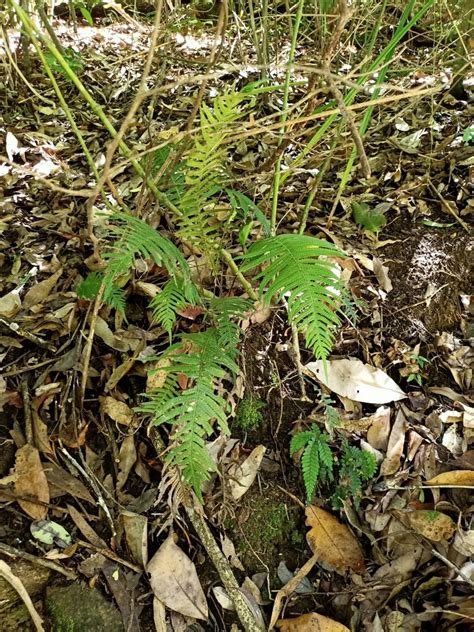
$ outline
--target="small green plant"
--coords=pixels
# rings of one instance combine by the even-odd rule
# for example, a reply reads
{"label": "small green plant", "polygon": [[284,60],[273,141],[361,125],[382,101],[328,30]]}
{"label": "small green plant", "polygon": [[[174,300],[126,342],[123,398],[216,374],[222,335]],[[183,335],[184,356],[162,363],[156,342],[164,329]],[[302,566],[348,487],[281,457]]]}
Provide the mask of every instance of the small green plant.
{"label": "small green plant", "polygon": [[245,431],[247,431],[255,428],[261,424],[263,420],[262,410],[267,406],[265,402],[254,397],[250,396],[251,397],[244,397],[238,405],[234,423],[238,427]]}
{"label": "small green plant", "polygon": [[360,505],[362,485],[373,477],[377,468],[377,464],[374,456],[369,452],[349,445],[345,438],[342,445],[342,454],[338,474],[338,484],[335,491],[331,497],[332,504],[334,508],[340,508],[346,499],[351,498],[356,508]]}
{"label": "small green plant", "polygon": [[420,355],[415,354],[409,358],[416,363],[416,369],[418,366],[418,370],[414,371],[407,376],[407,383],[414,382],[420,386],[422,386],[423,382],[423,370],[429,361],[428,359]]}
{"label": "small green plant", "polygon": [[310,430],[300,432],[294,435],[290,443],[290,455],[292,456],[298,451],[303,449],[300,461],[306,493],[307,501],[310,502],[318,483],[324,483],[333,479],[333,455],[330,447],[328,444],[330,437],[327,433],[323,433],[316,424],[313,424]]}
{"label": "small green plant", "polygon": [[[70,47],[65,50],[64,58],[74,73],[79,74],[82,70],[84,62],[80,54]],[[54,73],[63,75],[69,80],[68,76],[63,68],[56,59],[53,54],[47,51],[44,56],[49,66]]]}
{"label": "small green plant", "polygon": [[338,466],[332,449],[329,444],[330,438],[329,434],[321,431],[314,423],[310,429],[296,434],[292,439],[290,445],[290,452],[292,456],[299,450],[303,450],[300,461],[302,470],[307,502],[310,503],[317,487],[337,481],[335,489],[330,498],[333,508],[340,508],[344,500],[351,498],[357,508],[361,498],[361,492],[363,483],[369,480],[375,473],[377,465],[374,456],[370,453],[349,445],[345,438],[342,442],[342,452]]}
{"label": "small green plant", "polygon": [[465,129],[463,135],[463,141],[467,144],[473,143],[474,141],[474,127],[470,126]]}

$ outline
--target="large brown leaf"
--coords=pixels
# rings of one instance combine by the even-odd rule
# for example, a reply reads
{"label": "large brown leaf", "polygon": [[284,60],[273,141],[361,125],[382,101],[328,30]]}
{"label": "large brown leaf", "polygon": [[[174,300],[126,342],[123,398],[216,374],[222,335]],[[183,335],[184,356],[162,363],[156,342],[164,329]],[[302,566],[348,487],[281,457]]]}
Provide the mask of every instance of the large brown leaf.
{"label": "large brown leaf", "polygon": [[169,608],[184,615],[198,619],[207,619],[208,613],[207,603],[194,564],[175,543],[172,534],[170,534],[147,565],[147,570],[150,575],[150,583],[155,597],[162,602]]}
{"label": "large brown leaf", "polygon": [[330,513],[315,506],[309,506],[306,510],[306,524],[312,527],[307,536],[308,543],[314,554],[318,556],[318,562],[329,569],[343,574],[350,570],[360,573],[365,572],[365,567],[363,553],[359,543],[347,526],[341,523]]}
{"label": "large brown leaf", "polygon": [[[50,498],[48,482],[41,463],[39,452],[36,448],[28,443],[17,450],[16,454],[15,473],[17,477],[14,488],[17,496],[22,497],[30,497],[44,503],[49,503]],[[47,507],[43,505],[18,498],[18,502],[22,509],[32,518],[36,520],[41,520],[45,518],[47,514]]]}

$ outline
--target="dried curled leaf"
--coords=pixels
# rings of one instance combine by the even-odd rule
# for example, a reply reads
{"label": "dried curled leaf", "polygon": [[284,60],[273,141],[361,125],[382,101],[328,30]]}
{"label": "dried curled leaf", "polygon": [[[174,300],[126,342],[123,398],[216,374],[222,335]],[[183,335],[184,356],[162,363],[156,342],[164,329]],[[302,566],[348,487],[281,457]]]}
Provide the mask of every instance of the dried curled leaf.
{"label": "dried curled leaf", "polygon": [[360,573],[365,572],[365,567],[363,553],[359,543],[347,526],[341,523],[330,513],[315,506],[309,506],[306,510],[306,524],[312,527],[307,536],[308,543],[314,554],[318,556],[318,563],[330,569],[343,574],[350,570]]}

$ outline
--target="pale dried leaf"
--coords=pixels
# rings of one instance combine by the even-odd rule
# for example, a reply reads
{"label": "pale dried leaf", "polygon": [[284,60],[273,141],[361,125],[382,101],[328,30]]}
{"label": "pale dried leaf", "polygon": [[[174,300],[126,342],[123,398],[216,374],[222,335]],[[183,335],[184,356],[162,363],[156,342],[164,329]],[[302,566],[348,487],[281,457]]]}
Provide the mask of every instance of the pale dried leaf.
{"label": "pale dried leaf", "polygon": [[398,471],[404,447],[406,428],[406,418],[401,408],[397,413],[397,415],[390,436],[387,448],[387,455],[381,466],[380,471],[381,475],[388,476],[393,474]]}
{"label": "pale dried leaf", "polygon": [[288,619],[281,619],[276,622],[276,627],[282,632],[350,632],[349,628],[325,616],[315,613],[311,613]]}
{"label": "pale dried leaf", "polygon": [[118,493],[124,486],[128,478],[129,474],[137,460],[137,453],[135,445],[135,439],[134,435],[127,435],[124,439],[120,448],[119,457],[119,471],[117,477],[116,489]]}
{"label": "pale dried leaf", "polygon": [[3,296],[0,299],[0,315],[7,318],[11,318],[15,316],[21,308],[21,304],[22,305],[18,290],[14,290]]}
{"label": "pale dried leaf", "polygon": [[[17,450],[16,454],[15,471],[17,478],[14,485],[15,494],[20,497],[31,497],[48,504],[50,499],[48,483],[41,462],[39,452],[36,448],[27,444]],[[36,520],[40,520],[45,518],[47,514],[47,507],[43,505],[18,499],[18,503],[25,512],[32,518]]]}
{"label": "pale dried leaf", "polygon": [[303,368],[304,373],[315,378],[338,395],[355,401],[376,404],[383,404],[403,399],[407,396],[388,375],[381,370],[366,364],[357,359],[353,358],[322,362],[318,361],[309,363]]}
{"label": "pale dried leaf", "polygon": [[101,410],[103,414],[107,414],[111,419],[120,424],[128,426],[134,421],[134,414],[130,407],[125,403],[118,400],[110,396],[104,396],[101,401]]}
{"label": "pale dried leaf", "polygon": [[208,613],[207,603],[194,564],[175,543],[172,534],[170,534],[147,565],[147,570],[150,575],[150,583],[155,597],[164,603],[167,607],[184,615],[203,620],[207,619]]}
{"label": "pale dried leaf", "polygon": [[121,512],[127,546],[135,561],[142,566],[145,567],[148,562],[148,537],[147,539],[148,520],[146,516],[141,515],[125,510]]}
{"label": "pale dried leaf", "polygon": [[439,542],[443,540],[447,540],[451,538],[456,530],[456,523],[446,514],[432,510],[418,510],[409,512],[393,512],[403,523],[408,525],[420,534],[432,541]]}
{"label": "pale dried leaf", "polygon": [[164,604],[158,599],[154,596],[153,603],[153,615],[155,627],[155,632],[168,632],[168,627],[166,621],[166,609]]}
{"label": "pale dried leaf", "polygon": [[427,481],[426,482],[427,485],[444,486],[474,486],[474,471],[470,470],[454,470],[452,471],[442,473]]}
{"label": "pale dried leaf", "polygon": [[129,345],[123,340],[118,336],[113,334],[106,321],[99,316],[97,316],[95,327],[95,334],[100,338],[101,338],[106,345],[118,351],[124,352],[129,350]]}
{"label": "pale dried leaf", "polygon": [[474,558],[474,530],[470,529],[472,530],[467,531],[459,530],[457,531],[454,539],[453,544],[454,549],[463,555],[469,557]]}
{"label": "pale dried leaf", "polygon": [[243,496],[253,483],[260,468],[263,457],[265,453],[266,449],[262,444],[253,449],[251,453],[241,465],[233,464],[230,466],[228,472],[230,493],[235,501]]}
{"label": "pale dried leaf", "polygon": [[347,526],[339,522],[336,517],[324,510],[315,506],[308,506],[306,510],[306,524],[312,527],[307,536],[308,545],[317,557],[317,561],[325,567],[343,574],[350,570],[360,573],[365,572],[364,556],[359,543]]}

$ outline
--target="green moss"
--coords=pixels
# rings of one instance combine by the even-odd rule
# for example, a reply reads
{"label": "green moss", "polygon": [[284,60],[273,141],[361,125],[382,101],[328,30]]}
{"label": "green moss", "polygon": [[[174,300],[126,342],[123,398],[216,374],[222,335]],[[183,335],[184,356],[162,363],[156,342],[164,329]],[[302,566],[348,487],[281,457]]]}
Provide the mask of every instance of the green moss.
{"label": "green moss", "polygon": [[262,423],[263,419],[262,409],[266,407],[266,403],[265,402],[254,397],[246,397],[242,399],[237,408],[236,416],[234,422],[235,426],[245,431],[250,430],[258,426]]}
{"label": "green moss", "polygon": [[259,500],[260,504],[253,508],[248,518],[240,527],[241,532],[237,544],[237,551],[245,567],[250,571],[257,571],[262,570],[262,563],[274,570],[281,559],[295,559],[295,546],[302,544],[303,540],[299,526],[299,510],[295,507],[288,507],[284,503],[271,500]]}

